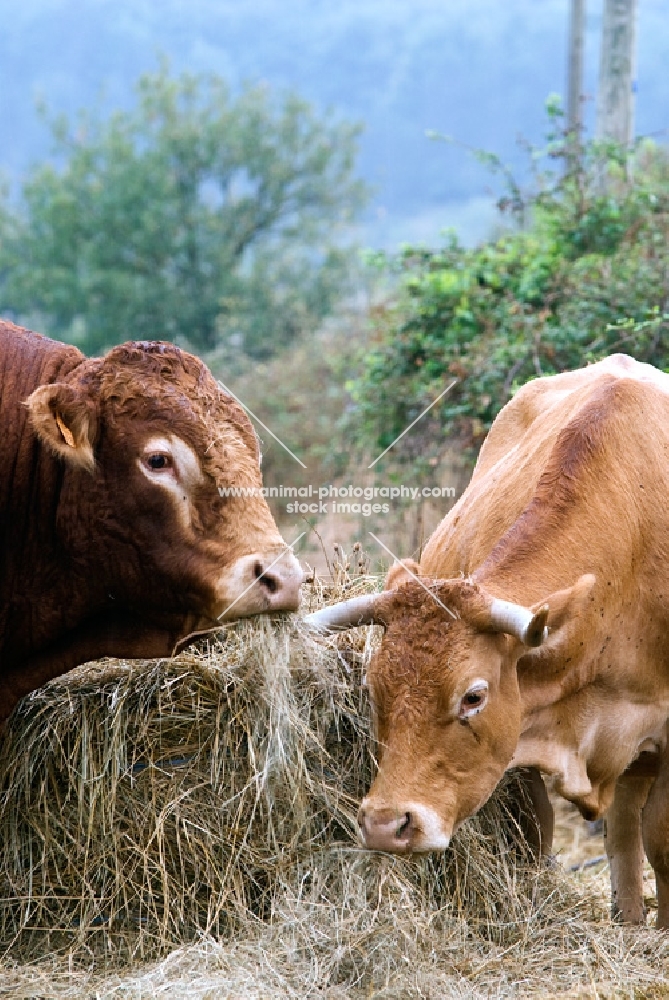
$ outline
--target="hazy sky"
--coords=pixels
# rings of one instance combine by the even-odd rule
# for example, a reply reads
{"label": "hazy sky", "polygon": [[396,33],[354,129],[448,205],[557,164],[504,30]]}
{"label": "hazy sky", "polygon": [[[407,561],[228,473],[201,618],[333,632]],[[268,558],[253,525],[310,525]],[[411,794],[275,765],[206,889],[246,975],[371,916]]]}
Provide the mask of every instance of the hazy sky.
{"label": "hazy sky", "polygon": [[[377,189],[367,228],[377,242],[391,243],[434,235],[444,226],[455,225],[470,236],[483,235],[490,222],[490,179],[463,149],[426,139],[428,128],[455,136],[462,144],[492,150],[519,165],[524,161],[515,144],[518,134],[540,143],[545,124],[544,103],[548,93],[564,91],[569,0],[133,0],[0,0],[0,127],[4,138],[0,168],[16,180],[28,163],[49,153],[48,135],[35,114],[35,100],[44,99],[53,110],[71,111],[98,101],[106,108],[128,104],[136,75],[156,67],[158,53],[167,53],[175,69],[216,71],[236,83],[243,79],[293,87],[322,107],[332,106],[348,117],[365,121],[366,129],[361,145],[360,170]],[[669,0],[639,0],[637,132],[663,134],[669,125]],[[596,80],[602,0],[589,0],[586,58],[587,110],[591,122]]]}

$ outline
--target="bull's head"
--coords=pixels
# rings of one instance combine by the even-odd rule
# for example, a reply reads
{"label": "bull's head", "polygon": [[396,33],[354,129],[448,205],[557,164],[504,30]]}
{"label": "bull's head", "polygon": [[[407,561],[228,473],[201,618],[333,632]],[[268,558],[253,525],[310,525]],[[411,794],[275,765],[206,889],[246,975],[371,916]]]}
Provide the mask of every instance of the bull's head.
{"label": "bull's head", "polygon": [[361,805],[357,821],[366,847],[393,852],[427,851],[446,848],[459,825],[484,805],[512,760],[521,732],[522,705],[517,668],[519,659],[546,641],[551,623],[559,631],[570,616],[574,600],[592,585],[593,577],[585,577],[572,588],[558,593],[530,608],[494,598],[478,585],[464,579],[441,581],[423,580],[404,583],[397,589],[348,601],[309,616],[311,623],[325,630],[339,630],[353,625],[377,623],[386,626],[381,646],[369,665],[366,678],[378,742],[378,774]]}
{"label": "bull's head", "polygon": [[86,571],[92,592],[97,582],[117,605],[198,613],[205,621],[232,618],[264,611],[297,609],[303,571],[282,539],[262,494],[258,440],[242,407],[220,388],[202,362],[170,344],[135,342],[116,347],[103,358],[83,361],[66,380],[38,388],[27,401],[32,425],[41,442],[61,460],[64,469],[59,530],[73,563]]}

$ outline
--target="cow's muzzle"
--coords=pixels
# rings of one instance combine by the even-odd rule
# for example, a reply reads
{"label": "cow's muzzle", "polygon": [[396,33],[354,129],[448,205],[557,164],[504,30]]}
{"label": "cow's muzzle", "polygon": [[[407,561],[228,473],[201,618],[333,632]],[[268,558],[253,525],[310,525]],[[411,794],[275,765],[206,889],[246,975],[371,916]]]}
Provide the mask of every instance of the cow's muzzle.
{"label": "cow's muzzle", "polygon": [[368,849],[394,853],[423,852],[446,849],[450,842],[450,834],[445,831],[441,820],[431,808],[415,803],[410,803],[398,808],[376,807],[366,799],[362,804],[358,813],[358,823],[364,844]]}
{"label": "cow's muzzle", "polygon": [[379,810],[373,813],[361,807],[358,814],[358,821],[363,841],[366,847],[372,850],[378,850],[393,853],[403,853],[411,851],[414,830],[411,812],[399,813],[391,809]]}

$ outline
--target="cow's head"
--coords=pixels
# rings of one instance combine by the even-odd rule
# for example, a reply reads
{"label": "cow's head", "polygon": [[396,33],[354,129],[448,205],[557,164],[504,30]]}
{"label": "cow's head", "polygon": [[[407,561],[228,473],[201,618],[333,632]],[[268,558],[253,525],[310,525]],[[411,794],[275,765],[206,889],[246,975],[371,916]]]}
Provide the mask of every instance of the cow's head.
{"label": "cow's head", "polygon": [[[65,381],[39,387],[27,401],[32,425],[42,443],[64,463],[61,499],[57,513],[59,536],[64,540],[73,566],[90,573],[91,591],[99,583],[113,601],[170,612],[185,611],[208,618],[233,618],[258,612],[297,608],[303,573],[282,539],[261,491],[258,438],[241,406],[220,388],[202,361],[170,344],[136,342],[114,348],[103,358],[83,361]],[[254,495],[240,496],[224,495],[229,489],[245,489]]]}
{"label": "cow's head", "polygon": [[562,591],[530,609],[492,597],[470,580],[409,580],[397,571],[389,579],[398,589],[349,601],[309,616],[313,624],[326,629],[342,629],[356,624],[377,623],[386,626],[381,646],[369,665],[366,678],[378,742],[378,773],[360,808],[358,819],[363,840],[368,848],[393,852],[426,851],[447,848],[455,829],[487,801],[514,755],[521,730],[521,703],[517,667],[519,658],[546,640],[550,604],[554,597],[558,625],[568,618],[573,589]]}

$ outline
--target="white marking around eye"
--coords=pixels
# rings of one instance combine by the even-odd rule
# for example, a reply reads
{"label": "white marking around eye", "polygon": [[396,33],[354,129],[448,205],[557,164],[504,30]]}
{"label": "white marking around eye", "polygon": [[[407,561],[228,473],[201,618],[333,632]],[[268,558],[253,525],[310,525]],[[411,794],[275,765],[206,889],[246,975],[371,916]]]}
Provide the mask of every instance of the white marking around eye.
{"label": "white marking around eye", "polygon": [[[155,436],[146,441],[137,462],[140,470],[151,483],[169,492],[175,500],[180,521],[184,527],[190,526],[191,520],[190,506],[192,490],[202,482],[204,478],[198,457],[190,446],[175,434],[167,436]],[[164,454],[170,457],[172,464],[170,468],[153,470],[146,465],[146,459],[153,454]]]}

